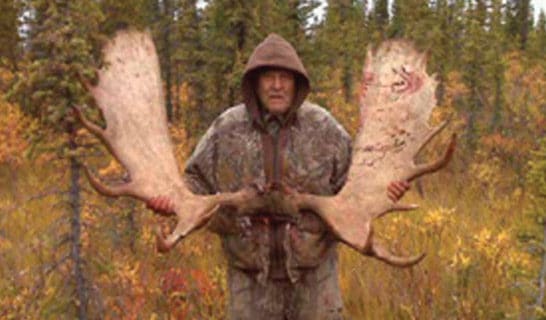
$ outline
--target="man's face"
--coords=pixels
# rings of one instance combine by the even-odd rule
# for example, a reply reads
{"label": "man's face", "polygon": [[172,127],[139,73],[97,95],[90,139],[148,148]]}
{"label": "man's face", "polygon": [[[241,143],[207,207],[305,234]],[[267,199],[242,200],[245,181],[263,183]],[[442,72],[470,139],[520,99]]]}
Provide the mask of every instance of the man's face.
{"label": "man's face", "polygon": [[271,113],[277,115],[281,115],[287,112],[290,108],[293,102],[295,94],[295,76],[293,72],[283,69],[273,68],[271,69],[267,69],[260,73],[258,77],[258,86],[257,90],[258,96],[263,107],[264,107]]}

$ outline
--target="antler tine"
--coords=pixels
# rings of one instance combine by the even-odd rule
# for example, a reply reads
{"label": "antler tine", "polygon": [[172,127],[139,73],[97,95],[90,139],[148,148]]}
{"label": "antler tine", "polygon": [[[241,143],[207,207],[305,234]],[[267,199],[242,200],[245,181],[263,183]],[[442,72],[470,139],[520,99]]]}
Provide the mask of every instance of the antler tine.
{"label": "antler tine", "polygon": [[437,126],[432,130],[430,134],[427,135],[417,150],[415,154],[416,157],[430,141],[441,132],[445,129],[451,120],[451,118],[448,118],[448,119],[444,121]]}
{"label": "antler tine", "polygon": [[417,264],[424,259],[427,253],[421,253],[423,254],[407,257],[403,257],[397,256],[393,254],[381,244],[376,240],[372,242],[369,251],[365,252],[366,255],[373,257],[395,267],[405,268],[413,266]]}
{"label": "antler tine", "polygon": [[103,195],[113,197],[128,195],[133,195],[130,191],[131,189],[130,183],[126,183],[115,186],[108,186],[104,184],[91,173],[87,166],[83,166],[86,175],[90,183],[95,190]]}
{"label": "antler tine", "polygon": [[106,139],[105,130],[100,127],[86,118],[83,114],[83,113],[79,106],[74,106],[73,109],[75,114],[84,127],[101,140],[101,142],[106,143],[104,144],[109,145],[107,137]]}
{"label": "antler tine", "polygon": [[181,240],[197,229],[206,224],[217,210],[222,206],[228,206],[237,208],[239,213],[245,213],[254,210],[259,210],[263,206],[267,206],[268,201],[263,201],[263,199],[256,197],[257,193],[256,189],[252,187],[247,187],[233,193],[220,193],[208,196],[195,196],[185,197],[184,202],[176,201],[180,199],[175,197],[175,210],[179,217],[178,223],[172,232],[166,237],[156,228],[157,250],[162,253],[168,252]]}
{"label": "antler tine", "polygon": [[[134,194],[130,191],[132,187],[130,183],[125,183],[115,186],[108,186],[103,183],[91,173],[88,167],[84,165],[84,171],[92,187],[100,193],[106,196],[116,197]],[[118,162],[122,163],[106,135],[106,131],[99,126],[87,119],[83,114],[82,110],[77,106],[73,107],[76,116],[83,126],[99,139],[106,147],[111,154],[115,157]]]}
{"label": "antler tine", "polygon": [[80,107],[74,106],[74,110],[77,117],[84,127],[88,130],[94,135],[105,145],[107,149],[114,158],[120,163],[124,165],[118,154],[107,136],[106,130],[102,129],[102,128],[86,118],[83,113]]}
{"label": "antler tine", "polygon": [[419,207],[418,205],[414,204],[408,204],[410,205],[395,203],[397,204],[392,205],[392,207],[386,210],[386,211],[379,214],[378,214],[376,218],[379,218],[389,213],[396,212],[412,211],[418,209]]}
{"label": "antler tine", "polygon": [[165,238],[165,236],[159,227],[158,226],[155,228],[156,246],[156,250],[161,253],[166,253],[171,250],[174,246],[174,244],[169,244]]}
{"label": "antler tine", "polygon": [[413,171],[408,179],[410,181],[415,179],[426,174],[432,173],[437,171],[445,166],[451,159],[455,149],[456,143],[456,134],[453,134],[451,138],[450,142],[443,156],[438,160],[428,164],[423,164],[415,167],[414,171]]}
{"label": "antler tine", "polygon": [[159,228],[156,228],[156,245],[158,252],[165,253],[171,250],[178,242],[184,238],[190,233],[208,222],[209,218],[217,211],[220,206],[219,204],[213,202],[211,206],[202,211],[205,212],[201,215],[202,219],[201,224],[191,224],[191,226],[183,220],[180,220],[174,230],[167,236],[162,233]]}

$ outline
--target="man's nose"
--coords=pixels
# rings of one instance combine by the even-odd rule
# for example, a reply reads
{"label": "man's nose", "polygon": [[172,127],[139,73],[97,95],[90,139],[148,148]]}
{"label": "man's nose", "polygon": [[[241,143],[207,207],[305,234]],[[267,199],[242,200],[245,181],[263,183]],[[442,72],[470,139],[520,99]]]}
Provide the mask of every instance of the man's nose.
{"label": "man's nose", "polygon": [[282,80],[282,79],[281,75],[275,75],[273,79],[273,88],[276,89],[281,89],[283,85]]}

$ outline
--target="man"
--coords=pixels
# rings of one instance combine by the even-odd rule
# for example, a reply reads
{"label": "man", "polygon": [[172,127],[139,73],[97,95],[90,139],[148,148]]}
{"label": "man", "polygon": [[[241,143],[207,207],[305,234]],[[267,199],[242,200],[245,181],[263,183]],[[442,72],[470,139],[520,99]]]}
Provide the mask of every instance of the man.
{"label": "man", "polygon": [[[279,189],[326,195],[336,194],[343,186],[350,163],[351,147],[350,137],[337,121],[324,109],[305,100],[310,90],[308,76],[294,48],[280,36],[272,34],[256,47],[247,64],[242,81],[243,104],[232,107],[217,118],[201,140],[188,161],[185,172],[186,181],[194,193],[202,194],[235,191],[250,185],[256,186],[263,192]],[[342,301],[338,284],[336,240],[318,216],[308,211],[301,211],[297,217],[289,216],[282,212],[265,212],[236,218],[230,214],[230,208],[222,208],[208,227],[220,235],[228,263],[228,283],[229,291],[228,314],[230,319],[342,319]],[[160,213],[172,213],[172,205],[166,197],[158,197],[149,201],[148,206]],[[409,188],[407,182],[394,182],[387,189],[390,199],[398,200]]]}

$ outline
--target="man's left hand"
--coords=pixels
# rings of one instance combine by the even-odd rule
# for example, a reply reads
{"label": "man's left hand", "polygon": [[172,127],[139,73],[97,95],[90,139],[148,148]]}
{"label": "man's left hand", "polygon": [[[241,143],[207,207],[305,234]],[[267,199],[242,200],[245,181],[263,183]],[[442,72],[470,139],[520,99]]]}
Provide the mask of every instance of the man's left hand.
{"label": "man's left hand", "polygon": [[396,202],[401,199],[404,195],[410,188],[410,184],[406,181],[392,181],[388,187],[387,190],[387,194],[390,200],[394,202]]}

